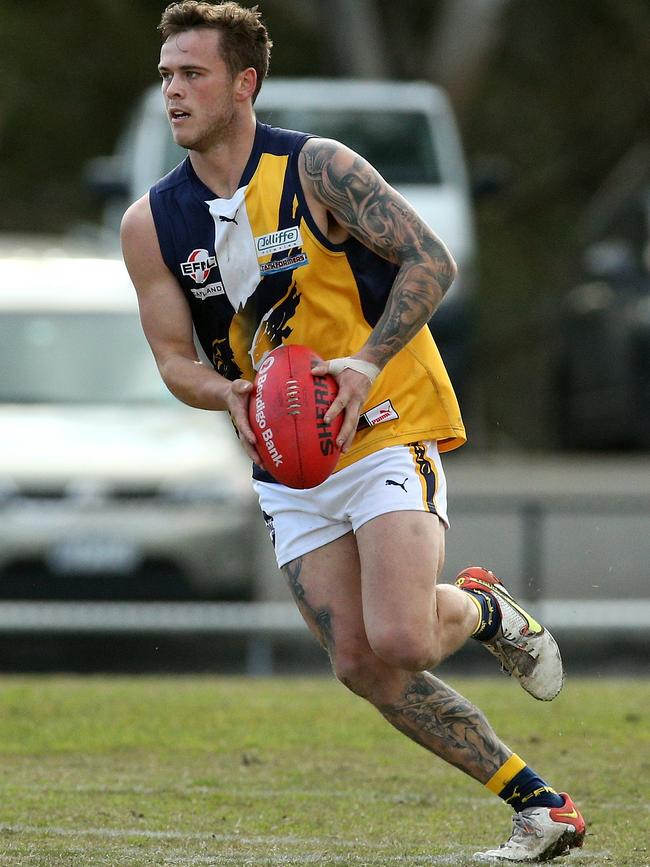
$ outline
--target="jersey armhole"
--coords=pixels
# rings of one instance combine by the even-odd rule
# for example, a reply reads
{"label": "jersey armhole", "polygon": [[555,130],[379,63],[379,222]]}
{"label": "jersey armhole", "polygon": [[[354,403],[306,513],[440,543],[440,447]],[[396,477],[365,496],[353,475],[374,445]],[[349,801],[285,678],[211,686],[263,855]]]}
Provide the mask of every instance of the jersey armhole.
{"label": "jersey armhole", "polygon": [[298,161],[303,147],[308,140],[317,137],[312,135],[306,135],[298,144],[292,152],[290,158],[290,168],[293,178],[293,183],[300,206],[303,217],[305,221],[315,238],[328,250],[339,253],[346,251],[346,243],[336,244],[330,241],[319,228],[311,213],[301,184]]}
{"label": "jersey armhole", "polygon": [[174,237],[170,221],[166,212],[160,201],[160,197],[153,186],[149,191],[149,201],[153,220],[161,256],[166,266],[172,275],[178,279],[178,276],[175,271],[175,264],[174,260],[169,258],[170,252],[175,249]]}

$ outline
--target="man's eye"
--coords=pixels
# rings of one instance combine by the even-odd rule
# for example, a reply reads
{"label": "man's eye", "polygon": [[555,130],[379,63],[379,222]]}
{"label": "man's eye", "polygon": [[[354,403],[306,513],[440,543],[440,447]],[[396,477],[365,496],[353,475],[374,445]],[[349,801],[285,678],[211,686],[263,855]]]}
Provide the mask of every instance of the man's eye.
{"label": "man's eye", "polygon": [[191,79],[198,77],[198,73],[193,71],[189,71],[187,74],[187,77]]}

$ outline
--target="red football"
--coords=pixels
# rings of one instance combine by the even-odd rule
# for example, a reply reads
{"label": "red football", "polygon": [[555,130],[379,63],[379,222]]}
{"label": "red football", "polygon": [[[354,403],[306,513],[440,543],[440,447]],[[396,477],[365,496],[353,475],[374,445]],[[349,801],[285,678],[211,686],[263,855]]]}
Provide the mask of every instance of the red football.
{"label": "red football", "polygon": [[305,489],[320,485],[333,471],[341,453],[335,441],[344,419],[342,413],[329,425],[322,418],[338,392],[337,382],[332,375],[312,376],[312,362],[321,360],[309,347],[298,345],[286,345],[273,350],[266,356],[257,373],[249,404],[249,419],[257,440],[257,449],[262,459],[263,467],[279,482],[293,488]]}

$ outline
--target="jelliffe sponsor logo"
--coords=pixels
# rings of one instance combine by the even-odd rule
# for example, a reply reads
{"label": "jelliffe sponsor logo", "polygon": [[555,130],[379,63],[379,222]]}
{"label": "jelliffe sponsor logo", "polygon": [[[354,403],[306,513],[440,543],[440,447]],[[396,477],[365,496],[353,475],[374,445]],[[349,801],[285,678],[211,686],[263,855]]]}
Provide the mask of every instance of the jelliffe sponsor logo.
{"label": "jelliffe sponsor logo", "polygon": [[284,229],[256,237],[255,242],[258,257],[284,250],[289,250],[298,246],[302,246],[302,239],[298,225]]}

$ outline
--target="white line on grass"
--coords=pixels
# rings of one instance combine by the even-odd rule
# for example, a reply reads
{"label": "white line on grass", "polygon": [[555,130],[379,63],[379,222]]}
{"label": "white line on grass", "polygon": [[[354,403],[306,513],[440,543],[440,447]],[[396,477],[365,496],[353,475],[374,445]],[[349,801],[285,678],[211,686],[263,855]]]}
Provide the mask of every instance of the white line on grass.
{"label": "white line on grass", "polygon": [[[467,865],[476,865],[471,852],[440,855],[399,855],[371,854],[364,848],[363,856],[350,853],[342,855],[326,851],[288,855],[266,851],[262,854],[242,851],[234,851],[209,854],[190,854],[184,849],[144,850],[138,847],[122,846],[119,851],[114,850],[100,854],[78,849],[68,850],[68,855],[73,852],[93,865],[105,864],[109,867],[124,865],[131,867],[135,863],[143,863],[142,858],[146,859],[146,863],[154,863],[149,859],[154,858],[157,867],[199,867],[203,865],[232,865],[236,867],[271,865],[290,867],[307,864],[333,865],[338,864],[382,867],[388,864],[436,867]],[[611,863],[613,857],[607,852],[573,853],[562,862],[566,866],[571,863],[593,865]],[[0,864],[17,864],[14,858],[7,862],[0,852]],[[38,864],[51,863],[42,859],[48,857],[41,849]],[[649,867],[646,863],[638,867]],[[86,860],[92,856],[92,863]]]}
{"label": "white line on grass", "polygon": [[[227,844],[229,850],[211,854],[189,854],[184,850],[167,850],[156,854],[163,859],[157,862],[162,865],[212,865],[221,864],[244,865],[261,865],[340,864],[360,864],[364,866],[394,864],[425,865],[457,865],[461,863],[472,863],[472,851],[464,851],[459,846],[454,853],[437,855],[389,855],[387,844],[373,844],[361,839],[355,840],[308,838],[289,836],[258,835],[246,837],[237,834],[191,833],[176,831],[155,831],[143,829],[91,828],[78,829],[59,826],[37,826],[15,824],[0,826],[0,835],[37,835],[70,838],[80,837],[118,840],[131,838],[164,841],[219,843]],[[592,865],[611,862],[611,853],[604,851],[596,852],[589,850],[571,853],[570,862]],[[304,847],[305,851],[293,854],[284,854],[271,851],[281,846]],[[346,855],[330,853],[329,848],[362,849],[362,857],[350,851]],[[244,847],[264,847],[264,854],[233,850],[233,844]],[[140,858],[148,854],[137,848],[134,852]],[[108,862],[114,865],[117,853],[112,853]],[[0,865],[5,860],[0,852]]]}
{"label": "white line on grass", "polygon": [[21,824],[1,824],[0,834],[39,834],[47,836],[74,837],[142,838],[140,839],[220,842],[232,844],[257,845],[265,846],[276,845],[319,847],[337,846],[348,848],[362,847],[383,850],[394,847],[390,844],[371,844],[362,839],[348,840],[340,838],[328,838],[270,835],[260,835],[244,836],[236,833],[186,832],[170,830],[150,830],[138,828],[76,828],[49,825],[45,826],[36,826]]}

